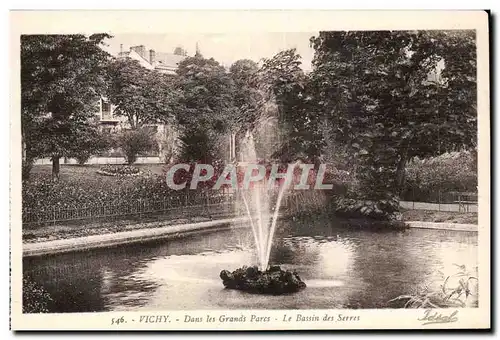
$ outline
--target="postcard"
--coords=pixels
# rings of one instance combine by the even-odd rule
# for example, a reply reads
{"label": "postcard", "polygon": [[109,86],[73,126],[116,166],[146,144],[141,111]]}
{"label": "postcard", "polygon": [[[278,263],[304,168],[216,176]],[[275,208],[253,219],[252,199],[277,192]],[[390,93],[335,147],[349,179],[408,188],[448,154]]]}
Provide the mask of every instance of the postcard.
{"label": "postcard", "polygon": [[166,11],[11,11],[11,67],[11,330],[249,330],[490,329],[490,226],[489,17],[486,11]]}

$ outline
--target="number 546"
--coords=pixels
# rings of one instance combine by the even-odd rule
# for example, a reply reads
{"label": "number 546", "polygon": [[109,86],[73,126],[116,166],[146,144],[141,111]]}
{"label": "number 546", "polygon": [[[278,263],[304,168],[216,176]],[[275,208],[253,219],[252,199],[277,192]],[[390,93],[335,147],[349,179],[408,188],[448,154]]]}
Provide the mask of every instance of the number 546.
{"label": "number 546", "polygon": [[118,325],[125,322],[125,321],[123,316],[119,318],[112,318],[112,325],[114,324]]}

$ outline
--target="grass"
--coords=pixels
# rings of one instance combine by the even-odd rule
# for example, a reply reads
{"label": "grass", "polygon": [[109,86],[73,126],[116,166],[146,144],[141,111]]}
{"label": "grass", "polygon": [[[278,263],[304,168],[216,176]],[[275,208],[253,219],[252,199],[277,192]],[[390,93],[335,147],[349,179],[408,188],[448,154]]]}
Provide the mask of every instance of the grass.
{"label": "grass", "polygon": [[[79,165],[61,164],[60,169],[60,181],[84,180],[93,182],[97,180],[105,184],[111,184],[124,181],[133,181],[135,177],[102,176],[96,173],[103,165],[94,164],[81,166]],[[153,175],[162,175],[165,164],[134,164],[133,166],[139,169],[144,175],[142,176]],[[52,171],[52,165],[34,165],[31,174],[34,175],[50,176]]]}
{"label": "grass", "polygon": [[478,224],[478,212],[447,212],[441,211],[419,210],[402,210],[403,220],[406,221],[438,222],[456,223],[465,224]]}
{"label": "grass", "polygon": [[142,172],[137,176],[106,176],[98,173],[101,167],[100,165],[62,165],[60,171],[60,177],[58,181],[53,181],[51,177],[51,165],[38,165],[34,167],[28,181],[23,182],[23,209],[34,211],[50,211],[55,208],[68,209],[78,209],[84,206],[101,206],[105,204],[117,204],[142,199],[159,200],[170,195],[177,193],[167,187],[163,174],[164,164],[140,164],[136,166]]}

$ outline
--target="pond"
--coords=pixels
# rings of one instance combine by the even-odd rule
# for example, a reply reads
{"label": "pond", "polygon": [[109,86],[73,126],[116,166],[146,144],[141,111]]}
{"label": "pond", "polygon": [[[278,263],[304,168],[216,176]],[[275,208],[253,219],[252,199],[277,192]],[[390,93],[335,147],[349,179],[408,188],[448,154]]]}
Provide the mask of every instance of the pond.
{"label": "pond", "polygon": [[456,265],[465,265],[470,268],[477,267],[477,233],[441,230],[413,229],[394,231],[371,231],[340,228],[331,220],[312,221],[280,221],[280,233],[276,235],[270,264],[278,264],[287,269],[295,269],[307,285],[306,289],[295,294],[280,296],[264,296],[224,289],[218,275],[222,269],[234,270],[240,266],[256,264],[251,229],[234,229],[196,235],[180,239],[35,258],[24,259],[24,273],[47,290],[53,299],[49,306],[50,312],[135,311],[214,309],[293,309],[390,308],[401,307],[390,300],[400,295],[412,293],[424,286],[442,284],[443,276],[456,272]]}

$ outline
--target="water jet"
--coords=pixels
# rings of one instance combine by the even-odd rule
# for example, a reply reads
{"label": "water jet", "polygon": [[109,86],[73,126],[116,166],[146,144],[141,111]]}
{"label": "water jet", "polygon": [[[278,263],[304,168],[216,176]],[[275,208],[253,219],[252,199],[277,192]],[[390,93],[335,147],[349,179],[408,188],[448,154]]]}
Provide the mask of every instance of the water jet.
{"label": "water jet", "polygon": [[[283,175],[284,181],[279,188],[273,209],[271,209],[271,202],[276,190],[272,190],[276,187],[268,183],[266,179],[254,182],[251,188],[241,191],[241,198],[250,221],[258,259],[258,266],[242,267],[232,272],[224,270],[219,274],[225,287],[231,289],[235,289],[264,294],[282,294],[296,292],[307,286],[294,271],[283,270],[278,266],[272,266],[268,269],[273,238],[276,228],[280,206],[289,182],[292,180],[293,170],[298,163],[290,165],[287,173]],[[240,150],[242,158],[246,161],[256,161],[257,157],[252,134],[247,133]]]}

